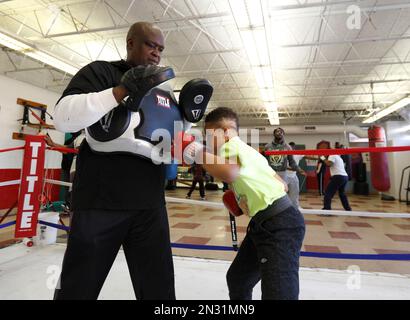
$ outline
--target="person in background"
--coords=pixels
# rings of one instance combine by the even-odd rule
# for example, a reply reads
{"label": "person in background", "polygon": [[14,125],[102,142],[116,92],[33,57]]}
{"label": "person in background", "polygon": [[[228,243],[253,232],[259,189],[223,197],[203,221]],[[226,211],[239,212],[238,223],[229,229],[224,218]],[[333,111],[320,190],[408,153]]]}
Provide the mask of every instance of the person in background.
{"label": "person in background", "polygon": [[342,158],[338,155],[331,155],[326,159],[325,155],[320,157],[320,158],[326,165],[330,167],[330,171],[331,177],[330,181],[325,191],[324,201],[324,205],[323,210],[331,210],[331,205],[332,199],[336,192],[339,192],[339,197],[345,210],[350,211],[352,210],[345,192],[346,185],[348,181],[348,175],[345,169],[344,164]]}
{"label": "person in background", "polygon": [[[288,167],[287,172],[288,181],[289,189],[295,190],[294,191],[295,195],[294,196],[298,208],[300,207],[299,202],[300,187],[299,186],[299,179],[297,175],[297,171],[292,169],[293,168]],[[299,164],[300,160],[305,157],[302,155],[292,155],[294,160],[295,160],[296,165],[299,166]],[[292,149],[293,150],[297,150],[295,149],[296,145],[295,142],[290,142],[289,145]]]}
{"label": "person in background", "polygon": [[201,165],[194,163],[188,171],[188,172],[192,173],[193,177],[192,183],[189,191],[186,197],[188,199],[190,199],[193,191],[194,191],[197,183],[199,184],[199,188],[201,200],[205,200],[205,194],[204,181],[206,172]]}
{"label": "person in background", "polygon": [[[287,168],[289,167],[296,172],[298,172],[303,175],[306,175],[305,171],[298,166],[293,155],[271,155],[266,157],[271,168],[277,172],[280,177],[288,184],[288,190],[289,197],[296,208],[299,208],[299,186],[297,183],[297,188],[294,180],[289,180],[287,172]],[[270,143],[265,146],[265,151],[275,151],[292,150],[291,146],[285,142],[285,137],[284,139],[285,131],[281,128],[276,128],[273,133],[274,133],[274,140]]]}

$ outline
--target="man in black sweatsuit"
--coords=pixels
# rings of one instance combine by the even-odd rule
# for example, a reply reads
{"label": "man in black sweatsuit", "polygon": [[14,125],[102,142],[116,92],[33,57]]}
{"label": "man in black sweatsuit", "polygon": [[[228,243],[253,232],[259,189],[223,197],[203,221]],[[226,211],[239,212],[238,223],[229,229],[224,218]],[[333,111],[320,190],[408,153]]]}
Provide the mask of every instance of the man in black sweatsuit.
{"label": "man in black sweatsuit", "polygon": [[[134,155],[112,153],[100,154],[93,151],[85,139],[79,150],[76,173],[73,184],[72,205],[74,214],[63,263],[61,278],[54,295],[54,299],[97,299],[109,271],[122,244],[135,293],[137,299],[175,299],[174,272],[164,192],[165,175],[164,166]],[[132,67],[140,65],[158,65],[164,45],[164,38],[161,31],[149,23],[142,22],[132,25],[127,36],[127,59],[115,62],[95,61],[81,69],[72,79],[56,106],[55,123],[59,130],[67,132],[75,132],[96,123],[122,101],[127,95],[127,90],[120,85],[123,74]]]}

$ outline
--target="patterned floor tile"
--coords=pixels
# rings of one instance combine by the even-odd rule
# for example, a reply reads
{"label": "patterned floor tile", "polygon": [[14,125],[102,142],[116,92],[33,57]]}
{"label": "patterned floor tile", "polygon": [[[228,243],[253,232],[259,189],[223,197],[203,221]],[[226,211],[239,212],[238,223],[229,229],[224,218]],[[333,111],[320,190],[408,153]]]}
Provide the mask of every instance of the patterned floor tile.
{"label": "patterned floor tile", "polygon": [[178,243],[189,244],[200,245],[204,245],[208,243],[211,239],[212,238],[198,237],[188,236],[184,236],[182,237],[176,241],[174,242]]}
{"label": "patterned floor tile", "polygon": [[178,223],[174,225],[170,228],[188,229],[194,229],[200,226],[202,224],[194,223]]}
{"label": "patterned floor tile", "polygon": [[344,223],[346,224],[346,225],[350,227],[356,227],[369,228],[373,228],[373,226],[367,223],[363,222],[353,222],[349,221]]}
{"label": "patterned floor tile", "polygon": [[310,245],[304,245],[306,251],[311,252],[331,253],[341,253],[340,249],[336,246],[328,246]]}
{"label": "patterned floor tile", "polygon": [[356,240],[360,240],[361,238],[357,233],[353,232],[342,232],[330,231],[328,232],[332,238],[339,239],[347,239]]}
{"label": "patterned floor tile", "polygon": [[[247,229],[247,227],[242,226],[238,226],[236,227],[238,234],[239,232],[242,233],[246,233]],[[229,226],[225,226],[225,231],[230,233],[231,231],[231,227]]]}
{"label": "patterned floor tile", "polygon": [[401,250],[389,249],[372,249],[379,254],[410,254],[410,251]]}
{"label": "patterned floor tile", "polygon": [[324,226],[323,225],[323,223],[321,221],[317,220],[305,220],[305,224],[308,225]]}
{"label": "patterned floor tile", "polygon": [[396,224],[394,225],[403,230],[410,230],[410,225],[406,224]]}
{"label": "patterned floor tile", "polygon": [[170,217],[177,218],[189,218],[194,216],[194,214],[187,214],[181,213],[178,213],[170,215]]}
{"label": "patterned floor tile", "polygon": [[228,216],[222,217],[224,216],[214,216],[209,219],[211,220],[217,220],[224,221],[228,221],[230,220]]}
{"label": "patterned floor tile", "polygon": [[402,235],[390,234],[386,234],[386,236],[390,238],[394,241],[399,242],[410,242],[410,235]]}

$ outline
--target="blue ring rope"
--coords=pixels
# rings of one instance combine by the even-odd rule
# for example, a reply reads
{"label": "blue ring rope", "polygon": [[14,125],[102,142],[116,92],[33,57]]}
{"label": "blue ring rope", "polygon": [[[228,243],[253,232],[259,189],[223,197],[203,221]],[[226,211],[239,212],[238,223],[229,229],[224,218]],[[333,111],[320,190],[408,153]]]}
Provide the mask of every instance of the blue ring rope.
{"label": "blue ring rope", "polygon": [[[374,260],[397,261],[410,261],[410,254],[362,254],[340,253],[331,253],[311,252],[307,252],[301,251],[301,256],[308,257],[320,258],[337,259],[360,260]],[[187,244],[175,243],[171,243],[171,247],[176,248],[190,249],[201,250],[207,250],[230,251],[234,251],[233,247],[227,246],[199,245]]]}
{"label": "blue ring rope", "polygon": [[[334,259],[362,260],[397,261],[410,261],[410,254],[362,254],[340,253],[331,253],[311,252],[307,252],[301,251],[301,256],[304,257]],[[235,251],[233,247],[229,246],[205,245],[186,244],[176,243],[171,243],[171,248],[202,250],[229,251]],[[68,231],[71,229],[69,227],[56,224],[39,220],[39,224],[40,224],[56,228],[64,231]],[[0,229],[13,225],[17,222],[13,221],[0,225]]]}
{"label": "blue ring rope", "polygon": [[53,223],[40,220],[38,222],[39,224],[48,226],[65,231],[67,231],[67,233],[70,229],[69,227],[58,224],[55,224]]}
{"label": "blue ring rope", "polygon": [[0,229],[8,227],[12,225],[16,224],[16,221],[10,221],[12,222],[5,223],[0,225]]}

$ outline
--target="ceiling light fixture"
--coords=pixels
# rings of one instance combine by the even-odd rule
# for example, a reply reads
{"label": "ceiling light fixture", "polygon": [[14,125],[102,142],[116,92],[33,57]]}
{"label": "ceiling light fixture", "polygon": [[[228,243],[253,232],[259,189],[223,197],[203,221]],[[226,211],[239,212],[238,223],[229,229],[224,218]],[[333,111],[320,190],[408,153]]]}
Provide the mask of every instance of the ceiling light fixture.
{"label": "ceiling light fixture", "polygon": [[372,123],[396,111],[405,107],[410,104],[410,97],[405,97],[407,98],[402,99],[388,107],[378,112],[372,116],[364,120],[363,123]]}
{"label": "ceiling light fixture", "polygon": [[0,44],[18,52],[25,54],[33,59],[48,65],[52,67],[72,75],[76,74],[80,68],[74,66],[59,59],[44,51],[36,49],[34,45],[30,45],[7,34],[3,31],[0,31]]}
{"label": "ceiling light fixture", "polygon": [[263,103],[271,125],[279,125],[279,117],[277,105],[275,102],[274,87],[271,59],[271,51],[267,39],[267,32],[262,7],[261,1],[249,0],[230,0],[229,2],[236,25],[239,31],[244,48],[248,57],[251,69],[259,89],[261,99]]}

